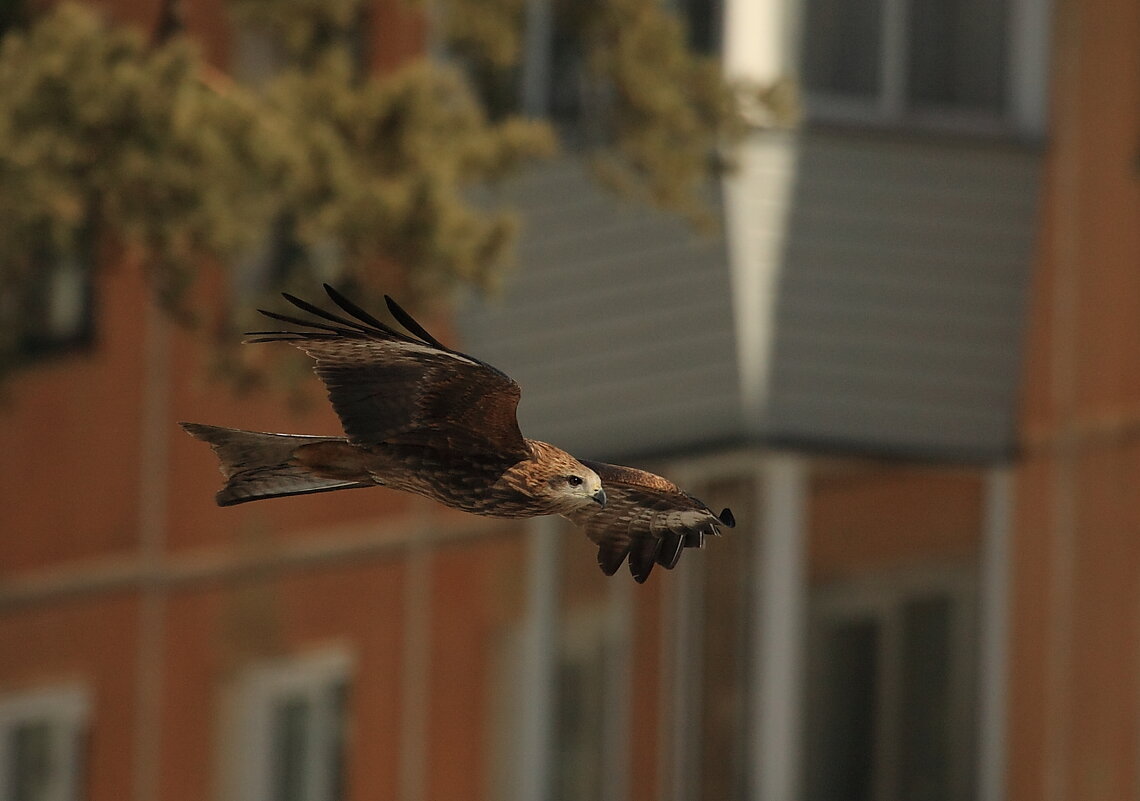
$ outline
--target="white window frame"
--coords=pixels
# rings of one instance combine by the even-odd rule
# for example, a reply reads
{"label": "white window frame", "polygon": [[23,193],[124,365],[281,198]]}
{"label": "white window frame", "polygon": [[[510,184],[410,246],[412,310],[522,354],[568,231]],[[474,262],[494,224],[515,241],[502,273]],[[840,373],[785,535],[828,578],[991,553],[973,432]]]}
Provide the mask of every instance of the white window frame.
{"label": "white window frame", "polygon": [[87,726],[90,713],[89,695],[83,688],[74,686],[59,686],[0,697],[0,794],[5,794],[12,778],[14,756],[9,750],[10,735],[15,728],[28,723],[45,722],[51,724],[53,760],[58,766],[65,766],[57,775],[47,797],[51,801],[74,801],[80,798],[83,758],[81,742]]}
{"label": "white window frame", "polygon": [[[901,608],[905,602],[935,596],[948,598],[953,602],[952,621],[951,707],[959,716],[971,715],[976,706],[979,669],[977,649],[978,575],[973,568],[932,565],[862,576],[815,589],[810,603],[809,654],[819,653],[824,622],[874,619],[878,625],[882,641],[879,646],[879,656],[898,652],[901,647]],[[898,662],[888,657],[878,659],[877,674],[876,724],[873,736],[874,757],[872,798],[877,801],[894,798],[901,758],[895,750],[899,734],[894,729],[900,704]],[[975,752],[970,742],[958,742],[954,751],[957,761],[950,766],[953,798],[971,797],[971,776],[975,791],[977,783]],[[953,731],[962,738],[978,736],[976,719],[958,719]],[[809,674],[805,688],[808,698],[815,689],[815,676]]]}
{"label": "white window frame", "polygon": [[243,801],[276,801],[273,797],[274,742],[273,715],[277,704],[286,699],[299,696],[310,702],[314,711],[313,736],[307,755],[310,765],[306,798],[316,801],[335,801],[328,786],[321,782],[328,773],[315,764],[321,753],[327,753],[328,740],[336,735],[326,699],[328,690],[336,684],[351,685],[353,661],[347,651],[330,650],[299,657],[271,661],[248,668],[232,690],[232,738],[226,751],[230,789],[226,797]]}
{"label": "white window frame", "polygon": [[[906,15],[910,0],[880,0],[883,4],[882,47],[879,58],[880,90],[878,96],[866,100],[804,89],[804,106],[809,119],[824,122],[856,124],[874,127],[903,127],[952,133],[998,136],[1019,135],[1037,137],[1043,134],[1045,128],[1051,0],[1007,0],[1009,17],[1006,46],[1007,72],[1004,109],[1000,113],[976,112],[965,109],[916,109],[908,106],[906,78],[908,49]],[[812,33],[803,26],[807,0],[799,0],[800,48]]]}

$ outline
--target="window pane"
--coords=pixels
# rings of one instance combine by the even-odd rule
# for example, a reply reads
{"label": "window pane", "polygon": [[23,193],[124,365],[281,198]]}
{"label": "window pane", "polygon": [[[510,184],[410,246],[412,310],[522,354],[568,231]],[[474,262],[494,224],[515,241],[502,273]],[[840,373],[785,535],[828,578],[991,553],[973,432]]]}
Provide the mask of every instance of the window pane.
{"label": "window pane", "polygon": [[724,14],[724,0],[674,0],[672,9],[681,17],[686,27],[690,46],[697,52],[704,54],[719,53],[721,46],[721,24]]}
{"label": "window pane", "polygon": [[28,7],[28,0],[7,0],[0,4],[0,37],[11,31],[22,29],[27,27],[30,15]]}
{"label": "window pane", "polygon": [[7,325],[17,332],[19,348],[24,356],[35,357],[67,351],[87,345],[92,339],[91,280],[87,263],[76,254],[52,254],[45,251],[40,254],[38,267],[22,287],[0,300],[0,326]]}
{"label": "window pane", "polygon": [[603,795],[603,739],[605,712],[603,705],[605,697],[605,646],[600,643],[595,651],[574,656],[564,655],[557,669],[556,722],[555,738],[557,753],[555,764],[555,779],[556,797],[565,801],[583,801],[599,798]]}
{"label": "window pane", "polygon": [[281,42],[273,36],[265,26],[253,24],[244,24],[236,27],[233,36],[234,48],[230,64],[231,73],[238,80],[253,87],[261,89],[267,86],[271,80],[279,75],[287,65],[287,56]]}
{"label": "window pane", "polygon": [[48,330],[58,339],[73,339],[83,328],[87,311],[88,300],[86,268],[75,255],[62,256],[50,279],[50,290],[47,302],[45,322]]}
{"label": "window pane", "polygon": [[560,124],[569,125],[576,123],[583,113],[584,97],[587,90],[587,80],[581,38],[579,32],[582,23],[579,10],[574,3],[556,2],[553,9],[550,49],[550,80],[548,90],[548,110],[551,117]]}
{"label": "window pane", "polygon": [[911,0],[908,86],[911,105],[915,107],[950,107],[977,111],[1000,112],[1005,108],[1005,89],[1007,81],[1006,44],[1008,33],[1007,4],[1001,0]]}
{"label": "window pane", "polygon": [[9,733],[9,752],[11,756],[11,772],[8,791],[5,797],[15,801],[46,801],[54,795],[53,786],[59,779],[52,752],[52,727],[47,721],[34,721],[15,726]]}
{"label": "window pane", "polygon": [[273,774],[274,800],[279,801],[308,801],[307,791],[309,782],[307,760],[312,712],[309,703],[302,698],[289,698],[281,701],[274,710],[273,733]]}
{"label": "window pane", "polygon": [[880,67],[882,12],[882,0],[809,0],[806,13],[803,74],[807,91],[867,98],[877,97],[880,87]]}
{"label": "window pane", "polygon": [[250,702],[247,709],[250,738],[249,756],[237,756],[238,785],[226,796],[254,801],[339,801],[345,797],[348,742],[351,732],[348,719],[351,686],[340,674],[344,669],[326,658],[264,668],[250,677]]}
{"label": "window pane", "polygon": [[328,801],[339,801],[345,797],[345,761],[347,757],[348,713],[348,685],[344,682],[338,682],[328,690],[330,707],[329,724],[330,728],[324,765],[328,775]]}
{"label": "window pane", "polygon": [[872,620],[831,621],[826,627],[819,652],[815,654],[814,675],[818,677],[809,732],[807,791],[811,801],[868,801],[873,796],[873,779],[875,720],[880,629],[878,623]]}
{"label": "window pane", "polygon": [[548,83],[546,87],[547,113],[559,128],[563,145],[573,148],[593,146],[607,142],[610,137],[611,84],[588,68],[584,38],[587,34],[588,15],[583,12],[584,5],[574,0],[552,0]]}
{"label": "window pane", "polygon": [[909,601],[903,608],[903,650],[901,714],[901,748],[900,783],[901,797],[918,801],[948,801],[953,797],[952,734],[952,602],[946,596]]}
{"label": "window pane", "polygon": [[[751,642],[750,594],[753,590],[754,541],[747,537],[724,537],[699,554],[685,555],[685,559],[700,558],[698,568],[703,573],[698,634],[702,647],[701,661],[697,669],[701,680],[701,694],[699,700],[699,729],[692,736],[694,751],[699,747],[698,790],[696,797],[702,801],[743,798],[747,795],[748,765],[746,745],[750,723],[748,719],[748,683]],[[758,514],[756,500],[758,494],[751,481],[726,479],[699,488],[701,496],[722,498],[743,519],[754,519]]]}

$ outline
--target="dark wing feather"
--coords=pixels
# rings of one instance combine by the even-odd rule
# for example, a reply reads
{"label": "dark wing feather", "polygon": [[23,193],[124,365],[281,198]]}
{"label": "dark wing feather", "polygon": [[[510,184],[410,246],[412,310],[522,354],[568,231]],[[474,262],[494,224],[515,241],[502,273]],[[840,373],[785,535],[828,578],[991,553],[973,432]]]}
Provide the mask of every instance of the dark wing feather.
{"label": "dark wing feather", "polygon": [[317,320],[262,310],[263,315],[306,330],[252,332],[246,342],[286,341],[301,349],[316,360],[315,371],[327,387],[329,397],[351,443],[369,447],[383,442],[419,445],[436,449],[492,454],[508,458],[525,458],[528,450],[517,424],[516,410],[521,391],[516,383],[500,371],[475,358],[444,346],[390,298],[386,298],[393,315],[412,335],[403,333],[379,320],[326,284],[326,292],[344,314],[334,313],[291,295],[283,295],[288,301]]}
{"label": "dark wing feather", "polygon": [[632,576],[640,583],[646,580],[656,563],[670,570],[676,565],[684,547],[703,547],[704,536],[719,534],[721,526],[732,528],[736,522],[727,508],[718,516],[704,504],[664,478],[645,471],[602,463],[580,460],[599,475],[608,499],[605,507],[593,507],[568,515],[571,520],[584,528],[587,535],[599,547],[598,562],[605,575],[613,575],[627,558]]}

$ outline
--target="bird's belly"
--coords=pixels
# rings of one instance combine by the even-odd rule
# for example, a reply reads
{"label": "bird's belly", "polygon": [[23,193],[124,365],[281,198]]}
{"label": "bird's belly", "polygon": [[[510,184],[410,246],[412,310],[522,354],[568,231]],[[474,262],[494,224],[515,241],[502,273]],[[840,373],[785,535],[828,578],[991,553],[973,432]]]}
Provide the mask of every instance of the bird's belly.
{"label": "bird's belly", "polygon": [[376,455],[380,457],[368,472],[376,483],[394,489],[409,492],[434,500],[449,507],[479,515],[506,518],[526,518],[545,513],[534,509],[532,500],[518,492],[502,487],[499,481],[505,468],[502,463],[468,456],[459,457],[417,449],[382,447]]}
{"label": "bird's belly", "polygon": [[545,513],[533,508],[533,501],[515,493],[503,493],[491,487],[474,487],[443,481],[403,480],[395,483],[390,481],[377,482],[389,487],[417,494],[458,510],[484,516],[507,518],[526,518]]}

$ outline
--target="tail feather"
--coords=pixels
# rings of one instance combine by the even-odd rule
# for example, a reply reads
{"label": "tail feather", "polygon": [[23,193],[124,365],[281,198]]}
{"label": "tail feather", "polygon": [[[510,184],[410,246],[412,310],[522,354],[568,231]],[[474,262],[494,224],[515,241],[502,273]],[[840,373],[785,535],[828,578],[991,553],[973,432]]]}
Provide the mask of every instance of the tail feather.
{"label": "tail feather", "polygon": [[253,432],[195,423],[181,422],[180,426],[189,434],[209,444],[220,460],[220,469],[226,479],[226,485],[215,495],[218,506],[228,506],[261,499],[322,492],[340,489],[373,486],[369,483],[318,475],[293,458],[297,447],[318,442],[340,442],[344,440],[326,437]]}

